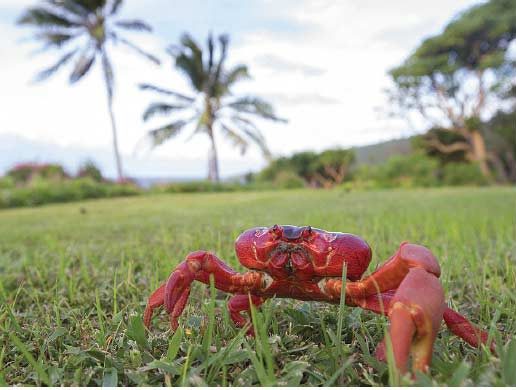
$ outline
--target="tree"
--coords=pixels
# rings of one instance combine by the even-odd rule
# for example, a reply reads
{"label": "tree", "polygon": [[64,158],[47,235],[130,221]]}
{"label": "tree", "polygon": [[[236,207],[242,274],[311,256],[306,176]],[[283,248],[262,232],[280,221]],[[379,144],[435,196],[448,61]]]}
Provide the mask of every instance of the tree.
{"label": "tree", "polygon": [[89,178],[96,182],[103,182],[104,178],[100,169],[95,163],[95,162],[91,160],[87,160],[81,164],[77,173],[77,177],[82,178]]}
{"label": "tree", "polygon": [[[516,184],[516,110],[499,110],[493,115],[489,121],[484,122],[479,126],[481,133],[485,139],[488,158],[498,178],[503,182],[511,181]],[[466,151],[460,150],[444,153],[434,146],[433,140],[437,139],[439,143],[447,146],[459,142],[466,142],[466,139],[458,133],[451,132],[447,129],[435,128],[431,128],[426,134],[419,136],[413,138],[413,148],[424,151],[428,156],[437,157],[443,166],[452,163],[464,163],[468,162]]]}
{"label": "tree", "polygon": [[315,178],[321,183],[323,187],[328,188],[341,184],[348,177],[351,165],[355,160],[355,155],[353,150],[335,149],[330,149],[322,152],[318,157],[316,165],[313,169]]}
{"label": "tree", "polygon": [[68,81],[73,84],[82,79],[92,68],[95,62],[100,62],[103,74],[107,97],[108,109],[112,128],[113,146],[118,177],[120,181],[124,179],[121,157],[119,151],[117,130],[113,110],[114,76],[113,69],[108,51],[108,42],[121,44],[159,65],[159,60],[136,45],[121,35],[117,29],[150,32],[152,27],[140,20],[113,20],[120,9],[123,0],[45,0],[38,5],[27,9],[18,20],[18,24],[31,26],[38,31],[33,38],[44,43],[42,50],[59,50],[65,52],[55,64],[36,75],[35,81],[42,81],[51,76],[68,63],[75,61]]}
{"label": "tree", "polygon": [[318,153],[308,151],[295,153],[289,157],[282,157],[272,161],[260,174],[259,178],[264,181],[277,181],[278,176],[290,173],[303,180],[308,186],[318,188],[330,188],[340,184],[349,177],[350,168],[355,159],[355,154],[353,150],[335,149],[331,149]]}
{"label": "tree", "polygon": [[495,115],[488,122],[483,125],[485,130],[488,135],[486,141],[490,147],[490,151],[497,156],[495,168],[500,176],[511,182],[516,184],[516,109],[508,111],[497,111]]}
{"label": "tree", "polygon": [[391,102],[406,115],[417,113],[432,127],[445,129],[460,136],[461,140],[448,144],[441,143],[437,136],[427,140],[431,146],[443,153],[464,152],[467,160],[478,164],[485,177],[491,177],[491,166],[496,163],[498,156],[490,154],[487,149],[485,137],[480,128],[482,121],[488,119],[489,113],[488,102],[499,102],[509,81],[515,74],[514,64],[507,55],[509,46],[516,36],[516,2],[512,0],[492,0],[487,3],[472,7],[449,23],[441,34],[425,40],[403,64],[391,70],[390,75],[394,83],[394,88],[390,93]]}
{"label": "tree", "polygon": [[431,157],[435,157],[440,161],[442,165],[455,162],[465,163],[468,162],[465,150],[460,150],[441,152],[442,148],[436,148],[435,145],[443,145],[447,147],[456,143],[463,142],[467,142],[463,136],[446,128],[431,128],[424,134],[413,138],[412,144],[415,150],[420,150]]}
{"label": "tree", "polygon": [[149,90],[170,98],[171,102],[159,102],[151,103],[143,114],[143,119],[147,120],[158,115],[174,114],[177,118],[167,124],[147,132],[153,148],[174,137],[188,128],[192,129],[191,135],[203,134],[208,136],[211,145],[208,162],[208,180],[219,182],[219,172],[216,135],[218,133],[229,139],[244,155],[251,143],[256,144],[267,158],[271,156],[263,135],[251,120],[252,116],[275,121],[285,121],[276,115],[271,105],[262,99],[252,96],[234,97],[230,90],[237,82],[250,77],[247,66],[237,65],[228,70],[225,65],[229,40],[227,35],[218,36],[219,53],[216,59],[216,45],[211,33],[207,40],[207,47],[205,51],[189,34],[183,34],[179,46],[171,46],[169,53],[175,61],[175,66],[186,76],[196,96],[191,96],[148,84],[140,84],[141,90]]}

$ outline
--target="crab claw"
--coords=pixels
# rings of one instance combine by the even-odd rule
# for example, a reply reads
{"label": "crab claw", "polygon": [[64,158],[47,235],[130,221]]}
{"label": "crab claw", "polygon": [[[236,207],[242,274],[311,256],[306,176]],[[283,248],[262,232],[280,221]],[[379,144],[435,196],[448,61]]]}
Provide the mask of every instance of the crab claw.
{"label": "crab claw", "polygon": [[197,251],[189,254],[185,260],[175,268],[169,277],[168,281],[157,289],[150,297],[147,304],[144,315],[144,324],[149,329],[152,317],[153,310],[163,305],[170,316],[170,326],[172,330],[176,330],[178,326],[178,318],[182,313],[190,295],[191,284],[195,280],[209,285],[211,276],[213,277],[215,288],[226,292],[247,294],[250,290],[260,287],[262,284],[262,279],[261,274],[253,271],[241,274],[234,271],[218,258],[214,255],[205,251]]}
{"label": "crab claw", "polygon": [[200,256],[205,255],[205,252],[194,252],[171,273],[167,282],[159,287],[150,297],[147,304],[144,315],[144,324],[148,329],[150,327],[153,311],[156,308],[163,305],[170,316],[170,328],[175,331],[178,326],[178,318],[182,313],[187,302],[190,292],[190,287],[195,278],[197,270],[200,268],[198,261]]}
{"label": "crab claw", "polygon": [[[389,334],[392,345],[392,350],[396,366],[400,373],[406,373],[410,354],[412,354],[412,371],[428,371],[432,356],[433,345],[442,320],[445,307],[443,289],[437,277],[421,268],[413,268],[408,273],[400,285],[391,302],[388,313],[390,324]],[[378,347],[377,358],[385,357],[385,341]]]}
{"label": "crab claw", "polygon": [[194,281],[195,271],[191,269],[188,262],[185,261],[178,266],[171,274],[165,286],[164,305],[167,312],[170,313],[170,323],[172,330],[176,330],[178,326],[177,318],[182,314],[190,293],[190,284]]}

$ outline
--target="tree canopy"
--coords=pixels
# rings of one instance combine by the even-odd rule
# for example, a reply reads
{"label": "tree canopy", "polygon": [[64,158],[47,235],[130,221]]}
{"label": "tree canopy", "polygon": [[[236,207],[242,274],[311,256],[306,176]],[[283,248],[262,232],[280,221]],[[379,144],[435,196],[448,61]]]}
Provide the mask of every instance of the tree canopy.
{"label": "tree canopy", "polygon": [[402,114],[409,115],[417,113],[428,123],[429,127],[438,127],[460,135],[462,140],[449,144],[444,144],[436,137],[431,140],[434,147],[444,153],[464,152],[468,160],[478,163],[485,175],[489,175],[491,165],[497,163],[487,154],[484,136],[479,127],[480,121],[490,119],[490,103],[499,104],[511,87],[511,80],[516,74],[514,59],[510,57],[509,48],[516,37],[516,2],[512,0],[492,0],[486,3],[473,7],[454,18],[446,27],[442,33],[427,39],[399,66],[389,71],[395,86],[390,92],[391,100]]}

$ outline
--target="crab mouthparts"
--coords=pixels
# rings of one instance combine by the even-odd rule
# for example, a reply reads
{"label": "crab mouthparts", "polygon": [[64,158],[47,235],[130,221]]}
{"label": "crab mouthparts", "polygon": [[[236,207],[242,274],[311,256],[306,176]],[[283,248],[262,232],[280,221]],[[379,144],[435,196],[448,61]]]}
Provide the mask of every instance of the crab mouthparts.
{"label": "crab mouthparts", "polygon": [[274,268],[278,270],[283,269],[289,274],[295,273],[298,270],[302,270],[310,266],[310,262],[303,253],[297,250],[293,250],[289,248],[291,250],[287,250],[281,253],[276,254],[271,260],[271,264]]}

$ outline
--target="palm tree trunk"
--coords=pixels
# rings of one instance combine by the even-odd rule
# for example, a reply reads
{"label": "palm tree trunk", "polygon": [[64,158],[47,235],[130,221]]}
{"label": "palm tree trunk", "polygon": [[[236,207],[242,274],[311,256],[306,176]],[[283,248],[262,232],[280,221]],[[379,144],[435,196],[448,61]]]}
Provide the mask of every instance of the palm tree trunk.
{"label": "palm tree trunk", "polygon": [[113,136],[113,146],[118,179],[119,182],[122,182],[124,179],[122,163],[119,151],[117,134],[117,130],[114,116],[112,104],[112,98],[109,98],[108,106],[110,117]]}
{"label": "palm tree trunk", "polygon": [[218,159],[215,139],[213,129],[210,125],[208,129],[208,133],[211,143],[211,147],[209,155],[208,164],[208,180],[211,182],[217,183],[220,181],[218,163]]}
{"label": "palm tree trunk", "polygon": [[113,109],[113,97],[112,90],[106,69],[104,69],[104,79],[105,83],[108,108],[111,123],[113,138],[113,147],[117,172],[118,182],[122,182],[124,179],[122,164],[118,144],[117,129]]}

